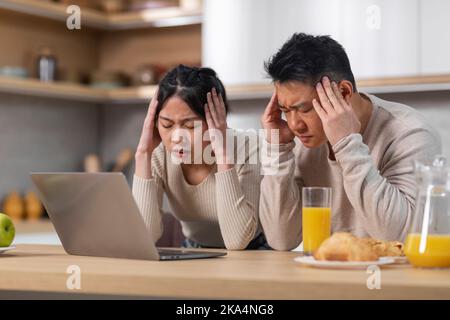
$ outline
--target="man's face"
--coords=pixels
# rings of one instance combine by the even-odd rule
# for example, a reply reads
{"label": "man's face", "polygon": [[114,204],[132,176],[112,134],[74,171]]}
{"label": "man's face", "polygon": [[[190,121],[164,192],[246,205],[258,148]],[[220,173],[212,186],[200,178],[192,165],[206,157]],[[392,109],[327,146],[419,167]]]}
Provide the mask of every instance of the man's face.
{"label": "man's face", "polygon": [[315,87],[304,83],[291,81],[282,84],[276,83],[275,85],[280,109],[285,115],[290,130],[298,137],[305,147],[312,148],[318,147],[327,142],[327,138],[323,129],[322,123],[312,104],[313,99],[320,101],[317,93]]}

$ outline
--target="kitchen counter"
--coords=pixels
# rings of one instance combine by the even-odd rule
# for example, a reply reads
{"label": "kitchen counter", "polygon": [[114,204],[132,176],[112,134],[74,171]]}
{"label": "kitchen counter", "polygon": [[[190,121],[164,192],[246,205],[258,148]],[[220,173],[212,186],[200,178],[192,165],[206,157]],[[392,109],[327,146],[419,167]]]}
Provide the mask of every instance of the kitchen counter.
{"label": "kitchen counter", "polygon": [[[450,299],[450,269],[441,269],[431,270],[414,268],[408,265],[401,265],[386,267],[381,270],[381,289],[368,289],[367,280],[370,275],[366,270],[325,270],[302,267],[292,260],[299,254],[295,252],[256,251],[231,251],[226,257],[201,260],[169,261],[146,261],[76,256],[67,255],[61,246],[33,245],[18,245],[16,249],[0,255],[0,298],[87,297],[189,298],[228,299]],[[66,284],[71,274],[67,273],[68,267],[74,265],[79,266],[81,273],[81,289],[68,289]]]}

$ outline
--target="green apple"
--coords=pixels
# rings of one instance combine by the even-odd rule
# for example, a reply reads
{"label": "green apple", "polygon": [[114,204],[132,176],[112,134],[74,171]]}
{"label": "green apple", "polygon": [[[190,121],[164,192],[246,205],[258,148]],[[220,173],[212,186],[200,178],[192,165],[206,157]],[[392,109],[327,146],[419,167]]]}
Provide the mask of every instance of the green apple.
{"label": "green apple", "polygon": [[6,247],[10,246],[14,239],[15,235],[15,228],[13,223],[11,219],[8,215],[1,213],[0,214],[0,247]]}

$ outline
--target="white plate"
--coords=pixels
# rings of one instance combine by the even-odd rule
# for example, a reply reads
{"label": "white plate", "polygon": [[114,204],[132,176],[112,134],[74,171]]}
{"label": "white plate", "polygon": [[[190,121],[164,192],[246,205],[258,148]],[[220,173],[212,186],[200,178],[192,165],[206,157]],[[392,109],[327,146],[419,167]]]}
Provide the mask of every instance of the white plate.
{"label": "white plate", "polygon": [[0,254],[2,254],[2,253],[10,250],[15,249],[15,246],[11,246],[7,247],[0,247]]}
{"label": "white plate", "polygon": [[407,257],[405,256],[401,256],[387,257],[387,256],[383,258],[393,258],[395,263],[396,264],[404,264],[409,263]]}
{"label": "white plate", "polygon": [[395,259],[391,257],[382,257],[376,261],[325,261],[317,260],[311,256],[301,256],[294,258],[294,261],[303,265],[317,268],[332,269],[367,269],[367,267],[374,265],[378,265],[376,266],[391,264],[395,263]]}

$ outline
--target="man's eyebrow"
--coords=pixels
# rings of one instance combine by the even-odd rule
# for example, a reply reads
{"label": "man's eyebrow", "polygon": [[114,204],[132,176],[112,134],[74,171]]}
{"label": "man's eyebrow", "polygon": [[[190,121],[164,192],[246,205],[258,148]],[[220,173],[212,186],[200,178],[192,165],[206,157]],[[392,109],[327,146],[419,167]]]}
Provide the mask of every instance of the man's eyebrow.
{"label": "man's eyebrow", "polygon": [[304,107],[306,106],[306,102],[302,101],[300,102],[299,102],[295,104],[288,107],[286,107],[279,103],[279,106],[282,108],[290,108],[288,109],[295,108],[299,108]]}

